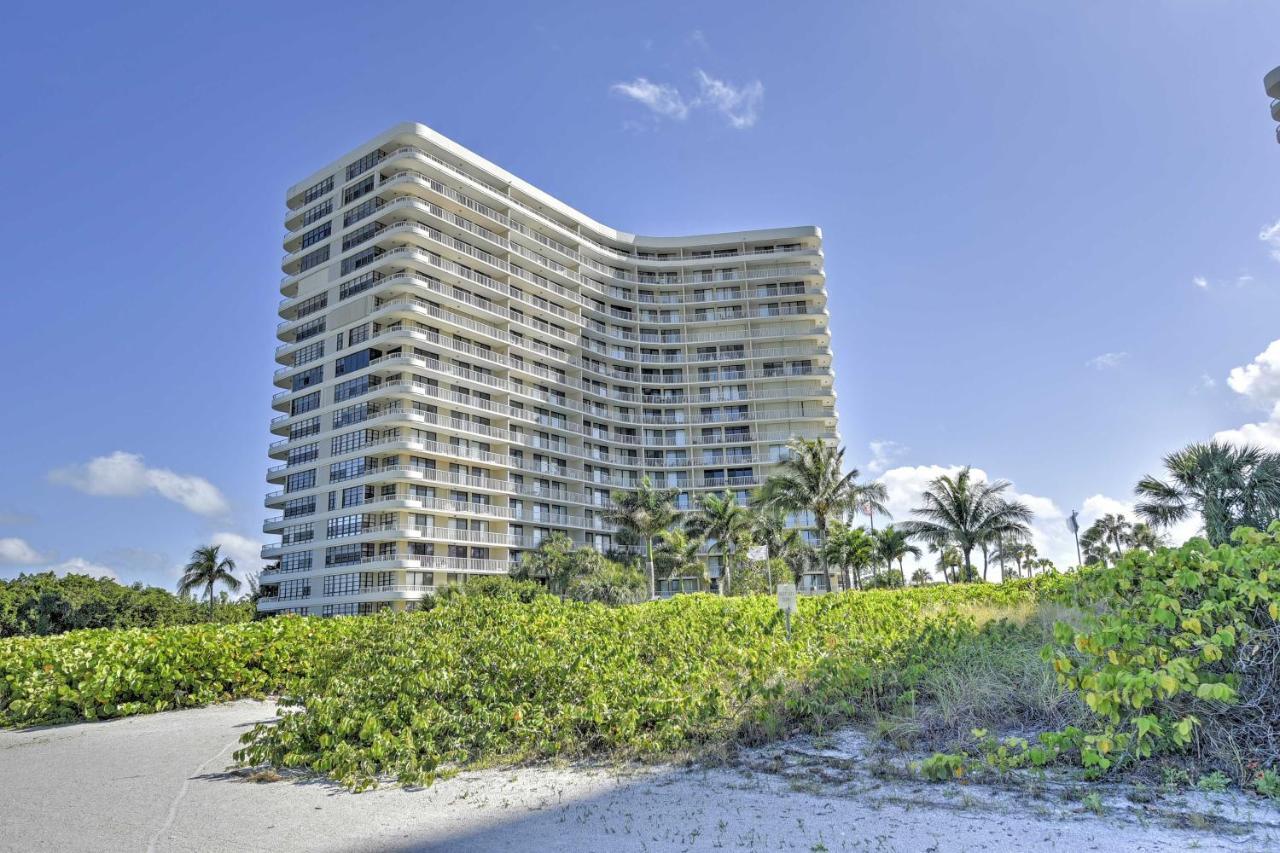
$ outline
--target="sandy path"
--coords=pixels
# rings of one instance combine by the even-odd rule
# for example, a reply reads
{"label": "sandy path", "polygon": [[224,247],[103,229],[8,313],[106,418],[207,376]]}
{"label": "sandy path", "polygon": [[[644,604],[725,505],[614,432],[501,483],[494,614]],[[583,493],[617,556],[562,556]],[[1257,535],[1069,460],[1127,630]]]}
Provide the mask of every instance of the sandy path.
{"label": "sandy path", "polygon": [[802,740],[755,751],[728,768],[534,768],[466,773],[418,792],[386,788],[357,796],[321,783],[248,784],[226,770],[237,736],[255,721],[272,718],[272,706],[250,701],[216,707],[25,732],[0,732],[0,849],[66,851],[143,850],[175,851],[502,850],[680,851],[723,850],[795,851],[1120,850],[1280,850],[1280,811],[1255,798],[1232,795],[1165,797],[1154,803],[1132,803],[1121,789],[1101,788],[1103,815],[1093,815],[1080,804],[1080,786],[1047,784],[1006,790],[894,780],[866,760],[857,734],[842,735],[824,750]]}

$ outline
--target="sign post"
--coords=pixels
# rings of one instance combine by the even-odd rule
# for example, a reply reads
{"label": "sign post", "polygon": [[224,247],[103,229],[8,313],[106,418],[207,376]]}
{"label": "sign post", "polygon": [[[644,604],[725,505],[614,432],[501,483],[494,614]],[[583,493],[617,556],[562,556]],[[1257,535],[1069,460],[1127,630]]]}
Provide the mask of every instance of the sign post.
{"label": "sign post", "polygon": [[772,587],[771,567],[768,562],[769,555],[767,546],[761,545],[749,548],[747,554],[748,560],[755,562],[765,561],[766,568],[768,588]]}
{"label": "sign post", "polygon": [[794,583],[777,585],[777,598],[778,608],[784,612],[785,616],[786,634],[789,643],[791,639],[791,615],[798,610],[797,590]]}

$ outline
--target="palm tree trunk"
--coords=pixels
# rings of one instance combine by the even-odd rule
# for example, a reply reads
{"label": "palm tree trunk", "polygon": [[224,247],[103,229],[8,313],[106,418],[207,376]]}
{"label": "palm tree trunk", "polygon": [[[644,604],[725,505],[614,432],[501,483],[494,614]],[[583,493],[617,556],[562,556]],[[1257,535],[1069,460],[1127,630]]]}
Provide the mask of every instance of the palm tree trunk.
{"label": "palm tree trunk", "polygon": [[209,610],[209,621],[214,622],[214,584],[211,580],[208,584]]}
{"label": "palm tree trunk", "polygon": [[653,549],[653,537],[646,537],[647,552],[649,596],[650,600],[656,599],[656,574]]}

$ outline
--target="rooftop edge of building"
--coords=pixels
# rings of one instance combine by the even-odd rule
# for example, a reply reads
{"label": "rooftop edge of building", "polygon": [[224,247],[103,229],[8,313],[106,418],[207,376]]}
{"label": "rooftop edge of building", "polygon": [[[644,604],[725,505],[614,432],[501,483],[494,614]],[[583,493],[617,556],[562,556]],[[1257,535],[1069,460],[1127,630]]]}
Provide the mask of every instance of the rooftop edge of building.
{"label": "rooftop edge of building", "polygon": [[667,236],[638,235],[609,227],[521,179],[476,153],[423,124],[415,122],[404,122],[395,125],[344,154],[290,187],[286,193],[286,200],[295,198],[311,186],[332,174],[345,163],[392,143],[410,144],[414,140],[423,140],[482,173],[488,178],[523,196],[535,209],[542,208],[559,216],[569,218],[607,240],[644,249],[672,249],[744,241],[822,238],[821,228],[812,225],[745,230],[702,234]]}

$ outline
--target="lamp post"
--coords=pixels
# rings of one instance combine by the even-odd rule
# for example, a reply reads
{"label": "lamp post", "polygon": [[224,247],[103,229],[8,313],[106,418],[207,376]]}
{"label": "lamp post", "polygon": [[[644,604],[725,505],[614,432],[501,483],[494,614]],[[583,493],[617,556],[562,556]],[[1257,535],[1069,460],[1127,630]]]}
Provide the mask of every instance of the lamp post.
{"label": "lamp post", "polygon": [[1079,540],[1079,534],[1078,511],[1073,510],[1070,516],[1066,521],[1067,528],[1072,532],[1075,539],[1077,553],[1078,567],[1083,565],[1083,561],[1081,555]]}

